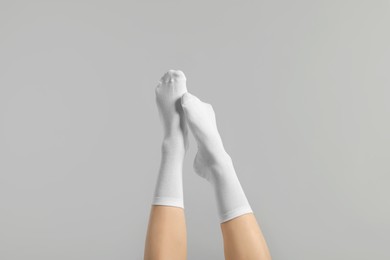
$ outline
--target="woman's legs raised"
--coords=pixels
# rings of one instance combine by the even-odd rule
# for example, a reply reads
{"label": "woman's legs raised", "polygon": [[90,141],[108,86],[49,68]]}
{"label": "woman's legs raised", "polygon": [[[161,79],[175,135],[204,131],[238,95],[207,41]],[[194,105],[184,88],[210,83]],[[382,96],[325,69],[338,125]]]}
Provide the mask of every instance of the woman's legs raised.
{"label": "woman's legs raised", "polygon": [[161,79],[156,89],[156,98],[157,104],[164,128],[164,136],[162,146],[162,152],[160,168],[155,189],[146,240],[144,258],[146,260],[157,260],[161,259],[180,260],[186,259],[186,229],[183,200],[182,173],[184,157],[188,146],[187,129],[182,109],[180,105],[180,99],[183,94],[187,92],[185,75],[180,71],[169,70]]}
{"label": "woman's legs raised", "polygon": [[238,179],[231,159],[225,150],[217,128],[215,114],[211,105],[203,102],[193,95],[187,93],[183,95],[181,102],[189,126],[197,142],[198,150],[194,163],[194,168],[196,173],[210,182],[215,192],[224,241],[225,257],[229,260],[254,260],[271,259],[265,240],[253,214],[250,206]]}

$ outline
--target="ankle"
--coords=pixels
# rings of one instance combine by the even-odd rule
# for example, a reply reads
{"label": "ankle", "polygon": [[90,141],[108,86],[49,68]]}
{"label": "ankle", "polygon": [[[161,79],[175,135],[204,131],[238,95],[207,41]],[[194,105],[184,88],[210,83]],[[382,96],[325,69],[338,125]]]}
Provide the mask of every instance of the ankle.
{"label": "ankle", "polygon": [[226,152],[220,154],[216,157],[215,158],[214,162],[211,167],[211,171],[215,173],[217,173],[223,171],[229,170],[233,168],[233,163],[230,155]]}
{"label": "ankle", "polygon": [[185,139],[183,137],[179,136],[167,136],[169,137],[164,137],[161,148],[163,153],[182,153],[184,154],[186,152],[188,144],[187,144]]}
{"label": "ankle", "polygon": [[218,179],[227,175],[230,175],[231,173],[235,173],[233,163],[231,158],[229,154],[225,151],[224,152],[218,153],[218,155],[213,156],[213,160],[209,163],[208,167],[211,174],[214,178],[218,178]]}

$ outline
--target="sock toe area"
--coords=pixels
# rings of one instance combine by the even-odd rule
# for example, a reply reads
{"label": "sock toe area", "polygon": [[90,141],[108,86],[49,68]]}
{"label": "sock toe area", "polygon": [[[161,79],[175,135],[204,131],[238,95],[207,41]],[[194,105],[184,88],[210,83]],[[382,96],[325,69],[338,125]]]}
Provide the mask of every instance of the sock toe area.
{"label": "sock toe area", "polygon": [[181,98],[181,104],[183,105],[189,101],[192,97],[192,95],[190,93],[186,92]]}
{"label": "sock toe area", "polygon": [[187,80],[186,79],[186,77],[183,71],[179,70],[174,70],[176,71],[173,71],[172,75],[177,79]]}
{"label": "sock toe area", "polygon": [[160,80],[161,82],[165,83],[174,82],[172,81],[177,81],[186,80],[186,77],[184,73],[180,70],[175,70],[171,69],[164,74]]}
{"label": "sock toe area", "polygon": [[198,98],[188,92],[186,92],[181,98],[181,102],[182,106],[185,106],[190,103],[196,100],[200,100]]}

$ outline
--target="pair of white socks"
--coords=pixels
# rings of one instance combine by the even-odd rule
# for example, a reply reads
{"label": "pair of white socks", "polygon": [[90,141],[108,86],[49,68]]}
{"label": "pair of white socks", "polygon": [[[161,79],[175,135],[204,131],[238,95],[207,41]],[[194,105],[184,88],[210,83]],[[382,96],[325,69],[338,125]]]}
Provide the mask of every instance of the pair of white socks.
{"label": "pair of white socks", "polygon": [[198,150],[194,163],[194,168],[196,173],[210,182],[214,189],[217,203],[220,222],[222,223],[245,214],[252,212],[251,208],[238,179],[231,159],[224,149],[222,141],[218,131],[214,112],[212,106],[203,102],[193,95],[187,92],[185,75],[182,71],[169,70],[161,79],[156,89],[156,98],[157,104],[164,128],[164,137],[162,147],[162,158],[152,205],[159,205],[179,207],[184,208],[182,176],[184,156],[188,148],[188,129],[189,127],[197,142]]}

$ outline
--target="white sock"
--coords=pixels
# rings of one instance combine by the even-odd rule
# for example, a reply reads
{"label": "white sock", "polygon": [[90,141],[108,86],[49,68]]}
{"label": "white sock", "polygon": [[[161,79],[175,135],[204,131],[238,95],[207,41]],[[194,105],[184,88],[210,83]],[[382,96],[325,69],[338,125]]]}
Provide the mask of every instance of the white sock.
{"label": "white sock", "polygon": [[164,135],[162,147],[162,152],[161,163],[152,204],[179,207],[184,208],[183,199],[183,188],[182,179],[183,161],[188,145],[187,131],[188,132],[180,102],[181,96],[187,91],[186,84],[186,79],[184,73],[180,71],[170,70],[162,77],[156,89],[156,100],[159,111],[160,117],[162,121],[164,129]]}
{"label": "white sock", "polygon": [[194,163],[194,168],[197,174],[209,181],[214,188],[217,202],[220,221],[222,223],[245,214],[253,212],[251,208],[235,172],[233,164],[230,157],[225,150],[217,128],[214,110],[211,105],[203,102],[189,93],[185,93],[181,100],[183,109],[190,128],[198,144],[198,151]]}

